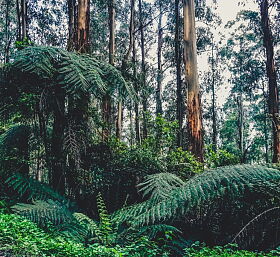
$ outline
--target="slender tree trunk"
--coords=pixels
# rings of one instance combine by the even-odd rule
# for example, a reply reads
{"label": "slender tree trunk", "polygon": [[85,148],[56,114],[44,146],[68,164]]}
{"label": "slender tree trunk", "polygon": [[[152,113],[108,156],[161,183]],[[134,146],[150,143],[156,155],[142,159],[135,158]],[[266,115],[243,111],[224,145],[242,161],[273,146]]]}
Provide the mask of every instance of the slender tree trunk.
{"label": "slender tree trunk", "polygon": [[[140,123],[139,112],[139,106],[138,99],[135,103],[135,129],[136,139],[137,143],[141,143]],[[136,52],[135,39],[133,42],[133,55],[132,59],[133,65],[133,69],[134,85],[137,96],[139,97],[139,87],[137,79],[136,81],[137,76],[136,61]]]}
{"label": "slender tree trunk", "polygon": [[130,18],[129,35],[129,46],[127,51],[123,59],[122,66],[122,70],[126,71],[128,67],[127,68],[128,64],[129,56],[130,56],[132,52],[135,39],[134,33],[135,27],[134,29],[135,17],[135,0],[131,0],[130,13]]}
{"label": "slender tree trunk", "polygon": [[5,19],[5,50],[4,59],[4,63],[8,63],[9,62],[9,58],[10,48],[11,42],[9,34],[10,32],[10,16],[9,18],[10,10],[10,1],[8,0],[6,0],[6,4]]}
{"label": "slender tree trunk", "polygon": [[75,45],[76,29],[77,20],[76,9],[76,0],[67,0],[68,6],[68,36],[67,49],[68,51],[72,51],[75,49]]}
{"label": "slender tree trunk", "polygon": [[17,24],[18,22],[17,27],[18,32],[17,35],[17,40],[22,40],[21,29],[21,18],[20,7],[19,0],[16,0],[16,4],[17,16]]}
{"label": "slender tree trunk", "polygon": [[267,114],[267,106],[266,102],[267,96],[264,83],[263,84],[263,89],[262,87],[263,95],[264,104],[263,106],[264,122],[263,132],[265,137],[265,159],[266,163],[269,163],[269,153],[268,136],[268,131]]}
{"label": "slender tree trunk", "polygon": [[176,92],[177,96],[176,103],[176,116],[178,123],[179,126],[177,136],[177,145],[178,147],[182,147],[183,141],[183,135],[182,131],[183,123],[183,105],[182,82],[182,78],[181,74],[182,62],[181,44],[181,40],[180,33],[181,35],[180,16],[180,0],[175,0],[175,51],[176,73]]}
{"label": "slender tree trunk", "polygon": [[145,43],[144,32],[143,19],[142,0],[139,0],[138,5],[139,3],[139,7],[140,35],[141,55],[141,83],[143,91],[144,91],[143,96],[142,102],[143,108],[143,139],[147,138],[148,133],[147,128],[147,109],[148,111],[147,104],[147,97],[145,92],[146,86],[146,71],[145,52]]}
{"label": "slender tree trunk", "polygon": [[25,0],[21,0],[21,9],[22,23],[21,21],[22,29],[22,40],[26,39],[27,37],[27,4]]}
{"label": "slender tree trunk", "polygon": [[242,163],[245,163],[244,148],[244,114],[243,97],[243,92],[241,91],[238,96],[237,100],[238,108],[238,124],[239,142],[240,158],[240,162]]}
{"label": "slender tree trunk", "polygon": [[[113,0],[109,0],[108,4],[109,22],[108,20],[109,26],[109,63],[114,66],[115,52],[115,1]],[[102,136],[103,141],[107,141],[111,133],[111,129],[112,103],[111,104],[112,99],[108,93],[106,93],[103,98],[102,101],[103,123],[104,123],[103,127]],[[119,121],[117,119],[116,126],[116,130],[117,136],[121,136],[120,135],[121,128],[118,128],[118,125],[120,125]],[[119,117],[119,115],[116,116]]]}
{"label": "slender tree trunk", "polygon": [[273,157],[272,162],[276,163],[280,162],[280,136],[279,103],[279,99],[277,83],[277,76],[275,66],[274,56],[273,39],[270,26],[268,10],[268,0],[262,0],[260,5],[261,13],[261,20],[263,32],[264,46],[266,50],[266,55],[267,59],[266,62],[266,68],[267,72],[269,93],[268,102],[269,112],[272,117],[273,139]]}
{"label": "slender tree trunk", "polygon": [[65,124],[65,91],[62,87],[56,86],[54,90],[54,97],[55,101],[54,106],[54,112],[53,110],[54,116],[53,129],[52,133],[51,152],[52,172],[51,183],[52,187],[62,194],[66,193],[65,192],[65,157],[63,151],[63,144]]}
{"label": "slender tree trunk", "polygon": [[212,142],[214,151],[218,150],[217,149],[217,127],[216,108],[216,100],[215,81],[215,73],[214,54],[214,47],[213,36],[212,38],[212,45],[211,54],[212,60],[211,64],[212,72],[212,83],[211,87],[212,93],[212,108],[211,106],[212,112]]}
{"label": "slender tree trunk", "polygon": [[112,65],[114,65],[115,59],[115,0],[110,0],[109,3],[108,7],[109,17],[109,29],[110,33],[109,40],[109,63]]}
{"label": "slender tree trunk", "polygon": [[156,114],[158,115],[162,115],[163,112],[162,107],[162,82],[163,78],[162,63],[162,53],[163,37],[162,18],[162,4],[161,0],[159,0],[159,12],[158,31],[158,47],[157,52],[158,66],[157,83],[156,102]]}
{"label": "slender tree trunk", "polygon": [[204,157],[203,150],[203,135],[202,116],[201,109],[200,90],[198,81],[197,62],[196,32],[195,31],[195,13],[194,0],[184,0],[184,54],[185,70],[187,89],[187,115],[188,137],[188,141],[189,149],[199,160],[203,162]]}

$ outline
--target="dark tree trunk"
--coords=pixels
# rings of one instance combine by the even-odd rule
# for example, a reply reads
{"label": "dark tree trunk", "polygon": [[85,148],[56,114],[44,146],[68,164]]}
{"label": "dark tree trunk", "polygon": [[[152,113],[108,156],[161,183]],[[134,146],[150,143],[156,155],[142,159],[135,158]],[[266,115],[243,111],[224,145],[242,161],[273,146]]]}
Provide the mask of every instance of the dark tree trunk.
{"label": "dark tree trunk", "polygon": [[279,108],[279,98],[277,84],[277,77],[274,59],[274,54],[273,39],[270,26],[268,10],[268,0],[262,0],[260,5],[261,13],[261,21],[263,32],[263,36],[264,46],[266,50],[266,55],[267,59],[266,62],[266,66],[268,81],[268,89],[269,87],[268,94],[269,94],[268,101],[269,112],[272,117],[273,141],[273,157],[272,161],[277,164],[280,160],[280,131]]}
{"label": "dark tree trunk", "polygon": [[74,51],[75,49],[75,41],[77,26],[77,15],[76,4],[76,0],[67,0],[68,6],[68,35],[67,50],[70,51]]}
{"label": "dark tree trunk", "polygon": [[22,40],[23,40],[27,38],[27,4],[25,0],[21,0],[21,14],[22,20],[21,24],[22,26]]}
{"label": "dark tree trunk", "polygon": [[54,118],[52,135],[51,150],[52,173],[51,182],[52,187],[62,194],[66,193],[65,192],[65,157],[63,151],[64,132],[65,126],[65,90],[57,85],[54,90],[54,98],[55,100],[53,112]]}
{"label": "dark tree trunk", "polygon": [[158,65],[157,83],[156,102],[156,114],[158,115],[162,115],[163,112],[162,107],[162,82],[163,78],[162,61],[162,53],[163,37],[162,18],[162,4],[161,0],[159,2],[159,12],[158,31],[158,46],[157,53]]}
{"label": "dark tree trunk", "polygon": [[182,80],[181,71],[182,65],[181,40],[180,33],[181,35],[180,16],[180,0],[175,0],[175,51],[176,73],[176,92],[177,96],[176,103],[176,117],[179,126],[177,136],[177,145],[178,147],[182,147],[183,143],[183,135],[182,131],[183,121],[183,109],[184,107],[182,89]]}
{"label": "dark tree trunk", "polygon": [[146,86],[146,71],[145,52],[145,41],[144,34],[143,15],[142,4],[142,0],[139,0],[138,5],[139,3],[139,9],[140,35],[141,55],[141,84],[143,92],[142,102],[143,108],[143,139],[147,138],[148,133],[147,128],[147,109],[148,111],[147,104],[147,96],[145,92]]}
{"label": "dark tree trunk", "polygon": [[189,149],[193,155],[197,157],[199,161],[203,162],[204,157],[203,150],[203,135],[202,116],[201,109],[200,90],[198,81],[197,66],[197,50],[196,43],[195,20],[195,15],[194,0],[184,0],[184,55],[185,69],[187,89],[187,115],[188,137],[188,143]]}
{"label": "dark tree trunk", "polygon": [[16,0],[16,4],[17,16],[17,31],[18,29],[17,36],[17,40],[22,40],[21,29],[21,16],[19,0]]}
{"label": "dark tree trunk", "polygon": [[8,0],[6,0],[6,4],[5,19],[5,50],[4,59],[4,63],[8,63],[9,61],[10,48],[11,44],[11,40],[9,35],[10,29],[10,16],[9,18],[10,12],[10,1]]}

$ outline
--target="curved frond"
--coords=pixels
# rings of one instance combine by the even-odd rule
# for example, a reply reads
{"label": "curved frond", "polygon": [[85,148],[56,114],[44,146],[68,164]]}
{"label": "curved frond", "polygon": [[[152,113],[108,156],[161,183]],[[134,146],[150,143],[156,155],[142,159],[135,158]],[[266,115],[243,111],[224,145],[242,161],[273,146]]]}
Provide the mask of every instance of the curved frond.
{"label": "curved frond", "polygon": [[234,200],[240,198],[246,192],[258,192],[266,195],[269,199],[274,198],[275,200],[280,198],[280,173],[278,170],[256,165],[237,165],[235,166],[221,167],[198,175],[192,178],[182,186],[172,190],[167,197],[156,203],[151,199],[141,203],[125,208],[121,211],[115,214],[115,218],[139,225],[152,224],[185,216],[195,210],[199,211],[225,198]]}
{"label": "curved frond", "polygon": [[46,225],[50,222],[55,225],[61,224],[64,223],[69,223],[74,220],[73,219],[73,215],[72,214],[67,207],[67,206],[56,201],[50,200],[45,201],[37,200],[32,203],[34,204],[29,204],[19,203],[13,206],[12,209],[14,212],[20,214],[20,215],[25,217],[38,224],[41,225],[45,226]]}
{"label": "curved frond", "polygon": [[139,191],[143,193],[143,196],[148,196],[156,202],[157,202],[168,197],[171,191],[176,188],[184,185],[185,183],[184,181],[179,178],[179,177],[171,173],[155,173],[157,174],[148,175],[145,180],[145,181],[137,185],[141,188],[140,189]]}

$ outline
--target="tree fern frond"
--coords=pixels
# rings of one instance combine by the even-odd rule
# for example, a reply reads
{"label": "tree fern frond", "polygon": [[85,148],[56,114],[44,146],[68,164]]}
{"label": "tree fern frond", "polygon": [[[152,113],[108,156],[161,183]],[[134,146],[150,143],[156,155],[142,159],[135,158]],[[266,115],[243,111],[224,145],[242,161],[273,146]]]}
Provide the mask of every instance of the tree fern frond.
{"label": "tree fern frond", "polygon": [[32,178],[27,177],[18,173],[16,173],[11,176],[5,181],[6,184],[11,187],[21,195],[19,196],[24,196],[29,200],[45,200],[50,199],[66,203],[69,201],[64,197],[62,196],[47,185]]}
{"label": "tree fern frond", "polygon": [[40,225],[45,226],[50,222],[55,225],[61,224],[64,223],[69,223],[74,220],[73,219],[73,215],[72,214],[67,207],[67,206],[56,201],[50,200],[45,201],[37,200],[32,203],[34,204],[29,204],[19,203],[13,206],[12,209],[14,212],[19,214],[23,216]]}
{"label": "tree fern frond", "polygon": [[108,63],[102,62],[89,55],[70,52],[65,50],[53,47],[35,46],[37,47],[27,47],[21,51],[17,51],[11,63],[7,64],[3,70],[11,82],[11,83],[23,85],[23,81],[28,81],[29,91],[30,89],[30,85],[36,85],[36,88],[46,84],[54,86],[60,85],[64,87],[67,93],[78,98],[83,93],[90,93],[97,96],[101,96],[110,91],[114,96],[116,92],[121,92],[122,97],[129,95],[132,97],[136,96],[133,86],[127,83],[117,69]]}
{"label": "tree fern frond", "polygon": [[255,248],[257,243],[260,245],[264,241],[266,236],[269,234],[270,245],[274,245],[276,248],[280,243],[280,225],[279,227],[280,221],[280,207],[278,206],[264,211],[249,221],[233,238],[232,243],[236,243],[243,247],[247,247],[253,244]]}
{"label": "tree fern frond", "polygon": [[143,196],[147,196],[150,195],[150,198],[157,202],[168,197],[171,191],[172,190],[185,184],[186,183],[177,176],[171,173],[158,173],[156,174],[148,175],[144,181],[137,186],[141,188],[140,189],[139,191],[143,193]]}
{"label": "tree fern frond", "polygon": [[173,189],[167,197],[156,203],[151,199],[124,209],[114,215],[116,219],[136,224],[140,226],[146,224],[152,224],[185,216],[189,213],[194,211],[203,209],[204,206],[208,206],[224,198],[235,200],[243,196],[245,192],[258,192],[263,194],[270,198],[273,194],[273,198],[279,200],[280,196],[280,173],[278,170],[256,165],[239,165],[235,166],[221,167],[214,170],[209,171],[195,176],[185,183],[183,186]]}
{"label": "tree fern frond", "polygon": [[97,237],[100,242],[102,239],[102,232],[99,227],[98,223],[93,220],[84,214],[82,213],[74,213],[73,215],[76,220],[77,220],[80,225],[84,227],[87,232],[87,237],[91,238],[96,237]]}

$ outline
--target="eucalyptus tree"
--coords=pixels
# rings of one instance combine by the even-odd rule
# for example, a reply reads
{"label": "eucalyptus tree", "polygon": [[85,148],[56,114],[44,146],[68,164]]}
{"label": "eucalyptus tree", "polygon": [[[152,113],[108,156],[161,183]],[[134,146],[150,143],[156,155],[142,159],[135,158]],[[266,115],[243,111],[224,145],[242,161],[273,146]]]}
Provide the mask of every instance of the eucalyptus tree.
{"label": "eucalyptus tree", "polygon": [[197,51],[196,42],[195,19],[195,6],[193,0],[185,0],[184,3],[184,52],[185,72],[187,87],[187,122],[188,144],[189,149],[199,160],[203,162],[203,137],[202,114],[201,107],[200,90],[198,81],[197,64]]}

